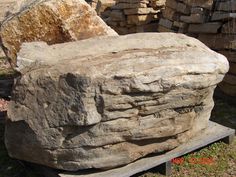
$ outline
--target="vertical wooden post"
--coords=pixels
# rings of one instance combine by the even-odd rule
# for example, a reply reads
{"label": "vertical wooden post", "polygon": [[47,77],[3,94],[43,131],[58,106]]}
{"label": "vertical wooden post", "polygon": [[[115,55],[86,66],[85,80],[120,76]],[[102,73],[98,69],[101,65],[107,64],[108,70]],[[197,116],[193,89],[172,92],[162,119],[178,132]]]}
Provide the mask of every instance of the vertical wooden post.
{"label": "vertical wooden post", "polygon": [[171,175],[171,161],[168,161],[158,166],[158,170],[162,175],[169,176]]}
{"label": "vertical wooden post", "polygon": [[234,137],[236,135],[232,134],[226,137],[221,140],[222,141],[227,144],[229,144],[229,145],[233,143]]}

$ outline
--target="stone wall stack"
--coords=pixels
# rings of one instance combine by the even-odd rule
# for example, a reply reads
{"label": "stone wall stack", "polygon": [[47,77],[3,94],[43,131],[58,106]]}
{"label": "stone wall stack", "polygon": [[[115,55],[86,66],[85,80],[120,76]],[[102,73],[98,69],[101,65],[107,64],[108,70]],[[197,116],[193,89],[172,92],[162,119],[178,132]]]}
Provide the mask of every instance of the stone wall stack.
{"label": "stone wall stack", "polygon": [[132,0],[134,1],[128,0],[116,0],[116,1],[115,5],[111,6],[112,7],[106,9],[101,15],[105,22],[120,34],[126,34],[140,32],[144,32],[157,31],[158,21],[160,17],[160,13],[165,3],[165,0]]}

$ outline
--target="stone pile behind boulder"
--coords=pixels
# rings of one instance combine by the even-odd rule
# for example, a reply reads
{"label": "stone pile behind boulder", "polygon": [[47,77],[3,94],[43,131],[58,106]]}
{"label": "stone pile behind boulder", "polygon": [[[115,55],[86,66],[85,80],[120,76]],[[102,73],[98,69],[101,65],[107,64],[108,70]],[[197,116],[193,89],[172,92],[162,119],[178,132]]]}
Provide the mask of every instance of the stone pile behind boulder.
{"label": "stone pile behind boulder", "polygon": [[116,0],[116,4],[108,8],[102,13],[101,12],[101,16],[107,24],[120,34],[125,34],[141,32],[145,32],[156,31],[157,29],[158,22],[160,15],[160,11],[163,7],[165,3],[165,0],[136,0],[132,1],[128,0]]}
{"label": "stone pile behind boulder", "polygon": [[230,70],[221,84],[219,84],[220,89],[227,95],[236,97],[236,0],[180,0],[182,1],[174,0],[167,0],[165,10],[163,10],[163,18],[160,20],[158,30],[160,32],[175,32],[184,33],[188,35],[193,36],[200,40],[212,49],[216,50],[216,51],[225,55],[228,59],[230,63]]}
{"label": "stone pile behind boulder", "polygon": [[159,23],[158,30],[160,32],[176,32],[188,34],[211,33],[217,33],[217,29],[220,27],[219,23],[215,23],[215,22],[210,24],[208,23],[211,19],[210,20],[210,15],[214,6],[214,1],[212,0],[167,0],[165,6],[165,8],[162,13],[163,17],[161,18]]}

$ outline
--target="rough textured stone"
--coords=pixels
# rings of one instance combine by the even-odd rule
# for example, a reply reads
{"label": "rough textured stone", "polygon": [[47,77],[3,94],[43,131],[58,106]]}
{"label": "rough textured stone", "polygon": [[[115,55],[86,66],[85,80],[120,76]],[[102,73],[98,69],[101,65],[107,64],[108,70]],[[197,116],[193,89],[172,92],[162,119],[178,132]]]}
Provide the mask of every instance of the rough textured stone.
{"label": "rough textured stone", "polygon": [[[28,4],[33,2],[35,0],[1,0],[0,3],[0,26],[2,22],[3,21],[7,18],[11,16],[13,14],[19,12],[21,8],[25,8],[23,7]],[[0,58],[5,57],[5,55],[1,47],[0,48]]]}
{"label": "rough textured stone", "polygon": [[225,57],[211,50],[197,40],[180,34],[166,33],[140,33],[131,35],[95,38],[74,42],[48,46],[44,43],[31,43],[23,45],[18,58],[19,64],[22,75],[16,82],[8,111],[8,119],[6,123],[5,142],[10,156],[15,158],[71,171],[90,168],[111,168],[127,164],[150,153],[167,151],[172,149],[184,142],[206,127],[210,116],[213,105],[212,95],[215,87],[223,78],[229,67]]}
{"label": "rough textured stone", "polygon": [[5,55],[2,49],[0,47],[0,58],[5,57]]}
{"label": "rough textured stone", "polygon": [[24,8],[25,6],[26,5],[31,3],[36,0],[1,0],[0,3],[0,23],[6,18],[13,14],[14,14],[20,11],[20,9]]}
{"label": "rough textured stone", "polygon": [[14,63],[16,58],[16,53],[20,50],[20,46],[23,42],[38,41],[44,41],[50,44],[61,43],[71,41],[84,39],[97,36],[106,35],[118,35],[111,28],[106,25],[101,18],[97,16],[95,11],[83,0],[37,0],[27,6],[23,8],[21,12],[17,14],[3,22],[0,30],[0,34],[2,42],[3,47],[7,55]]}

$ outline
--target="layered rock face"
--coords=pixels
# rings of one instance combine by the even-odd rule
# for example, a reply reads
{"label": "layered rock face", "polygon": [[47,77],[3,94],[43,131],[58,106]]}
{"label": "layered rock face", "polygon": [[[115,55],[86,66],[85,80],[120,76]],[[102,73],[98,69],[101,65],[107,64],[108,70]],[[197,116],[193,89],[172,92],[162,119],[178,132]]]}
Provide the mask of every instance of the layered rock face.
{"label": "layered rock face", "polygon": [[207,126],[213,105],[212,95],[217,83],[221,81],[228,70],[228,63],[225,57],[212,51],[199,41],[181,34],[164,33],[160,34],[144,33],[120,36],[96,38],[49,46],[45,43],[32,43],[24,44],[19,54],[20,70],[23,75],[16,82],[8,111],[8,119],[6,123],[5,138],[6,146],[11,157],[45,165],[55,168],[73,171],[91,168],[111,168],[127,164],[148,154],[170,150],[187,141]]}
{"label": "layered rock face", "polygon": [[3,22],[0,31],[1,40],[3,48],[8,57],[15,63],[16,61],[16,54],[20,49],[20,47],[23,42],[38,41],[44,41],[50,44],[60,43],[90,38],[91,37],[106,35],[118,35],[111,28],[106,25],[101,18],[97,16],[95,11],[83,0],[37,0],[32,3],[30,3],[21,10],[20,12],[8,19]]}
{"label": "layered rock face", "polygon": [[231,67],[229,72],[226,76],[224,80],[219,86],[220,90],[227,95],[232,96],[236,98],[236,35],[236,0],[188,0],[183,1],[177,0],[167,0],[165,9],[163,12],[163,18],[160,20],[158,30],[161,32],[178,32],[187,34],[196,37],[204,43],[209,47],[224,55],[228,58]]}

